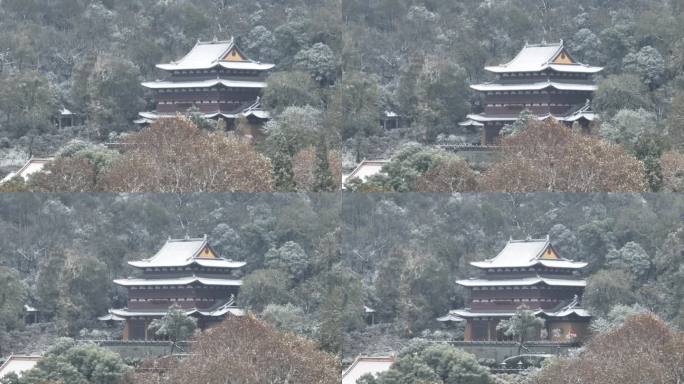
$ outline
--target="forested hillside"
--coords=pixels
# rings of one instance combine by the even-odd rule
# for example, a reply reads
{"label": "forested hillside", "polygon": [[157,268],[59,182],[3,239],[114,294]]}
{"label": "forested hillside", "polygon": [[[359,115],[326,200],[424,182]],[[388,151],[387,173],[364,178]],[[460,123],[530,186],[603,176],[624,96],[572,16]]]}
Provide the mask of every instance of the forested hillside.
{"label": "forested hillside", "polygon": [[[91,144],[126,141],[126,133],[140,129],[132,123],[138,112],[154,107],[152,95],[139,84],[164,76],[154,65],[183,57],[197,40],[233,37],[251,58],[277,64],[262,98],[273,119],[263,127],[268,139],[253,146],[270,160],[273,183],[259,190],[299,191],[334,190],[330,182],[317,186],[302,175],[292,175],[303,161],[311,169],[313,152],[330,153],[330,168],[349,170],[361,159],[398,157],[404,143],[418,142],[424,145],[473,143],[480,136],[477,128],[458,126],[468,112],[482,112],[483,98],[468,85],[490,80],[483,67],[509,61],[527,43],[563,41],[576,60],[606,68],[600,73],[592,108],[601,116],[590,132],[599,141],[614,145],[639,162],[638,178],[648,181],[648,190],[681,191],[681,176],[676,172],[682,163],[684,99],[684,11],[680,2],[672,0],[594,1],[573,2],[526,0],[486,1],[414,1],[410,0],[358,1],[175,1],[5,0],[0,5],[0,75],[0,167],[7,172],[31,155],[67,157],[63,149],[73,138]],[[432,157],[411,172],[441,174],[461,179],[458,167]],[[459,190],[543,190],[582,191],[587,188],[560,185],[512,188],[486,183],[480,187]],[[78,125],[59,129],[54,121],[63,107],[77,114]],[[399,114],[399,129],[385,130],[381,124],[386,111]],[[420,185],[407,185],[409,190],[452,191],[430,180]],[[221,131],[221,124],[193,120],[203,130]],[[119,151],[112,151],[95,170],[106,169]],[[403,187],[391,184],[364,190],[401,191]],[[643,191],[641,186],[626,188],[610,186],[593,191],[614,190]],[[492,164],[469,161],[476,174]],[[65,191],[64,186],[51,185],[30,190]],[[524,116],[510,130],[525,128]],[[99,186],[79,190],[118,190]],[[230,185],[222,190],[251,190]],[[667,184],[668,175],[678,181]]]}
{"label": "forested hillside", "polygon": [[590,263],[582,273],[589,279],[583,304],[591,310],[596,319],[601,318],[610,323],[624,309],[621,305],[653,310],[665,319],[680,327],[684,325],[682,278],[684,243],[684,200],[681,195],[637,194],[466,194],[448,195],[405,193],[401,194],[354,194],[345,196],[342,212],[342,251],[344,259],[363,281],[363,302],[375,310],[375,326],[367,327],[352,323],[346,325],[346,354],[353,357],[360,353],[387,353],[398,348],[406,337],[448,338],[460,336],[456,328],[451,335],[443,333],[444,328],[434,319],[464,305],[466,291],[456,285],[455,280],[476,275],[476,270],[468,262],[495,257],[509,239],[543,238],[547,235],[562,257]]}
{"label": "forested hillside", "polygon": [[[336,142],[334,120],[327,111],[335,95],[333,88],[337,75],[341,40],[339,32],[340,11],[336,1],[167,1],[145,0],[120,1],[78,0],[51,1],[37,0],[10,0],[0,2],[0,90],[0,165],[15,166],[30,156],[49,156],[74,138],[96,143],[118,141],[120,133],[139,129],[132,123],[138,112],[153,107],[151,96],[139,83],[144,80],[155,80],[164,74],[155,71],[155,64],[177,60],[188,52],[197,40],[229,39],[232,35],[252,59],[276,63],[272,90],[279,95],[266,94],[265,101],[276,117],[284,113],[283,121],[307,118],[308,128],[313,137],[297,143],[292,150],[305,149],[323,135]],[[54,120],[63,107],[75,113],[79,122],[75,127],[57,128]],[[278,85],[279,79],[295,77],[296,90]],[[307,110],[285,110],[291,105],[311,105]]]}
{"label": "forested hillside", "polygon": [[278,195],[230,194],[162,195],[67,194],[59,195],[23,194],[5,194],[0,197],[0,237],[4,245],[0,251],[0,292],[0,353],[25,352],[23,343],[41,338],[37,327],[22,334],[25,303],[38,308],[44,321],[53,321],[60,336],[78,336],[82,329],[103,328],[97,317],[107,313],[108,308],[126,307],[126,290],[114,285],[111,280],[135,274],[126,261],[152,257],[168,237],[201,236],[206,233],[210,242],[223,257],[247,261],[240,303],[260,313],[266,306],[265,317],[270,313],[279,321],[302,325],[301,333],[323,342],[328,349],[335,350],[339,332],[332,309],[338,306],[334,294],[340,279],[350,280],[351,272],[339,261],[339,199],[333,195]]}
{"label": "forested hillside", "polygon": [[345,81],[359,91],[353,99],[342,133],[347,147],[361,153],[356,156],[364,157],[368,154],[384,155],[377,149],[381,142],[390,143],[391,139],[373,139],[383,133],[372,119],[383,110],[393,110],[409,120],[404,138],[430,142],[466,142],[473,133],[458,127],[468,111],[481,111],[481,100],[467,85],[490,79],[484,72],[484,65],[496,65],[511,60],[525,43],[557,42],[562,39],[578,61],[603,67],[594,104],[603,121],[610,122],[610,129],[606,128],[605,138],[617,139],[615,132],[630,131],[634,142],[643,134],[661,137],[674,146],[681,146],[684,139],[681,120],[684,98],[682,83],[684,72],[684,30],[681,25],[684,15],[681,2],[670,0],[597,1],[585,0],[571,2],[551,0],[461,1],[343,1],[345,39],[342,52]]}
{"label": "forested hillside", "polygon": [[[288,195],[218,194],[178,195],[75,195],[5,194],[0,205],[0,234],[4,245],[0,253],[3,292],[11,292],[0,304],[1,348],[23,348],[22,341],[35,341],[40,335],[26,336],[21,319],[24,303],[40,309],[60,335],[87,337],[104,325],[95,319],[110,309],[125,306],[125,290],[115,287],[111,280],[135,273],[125,262],[151,256],[170,237],[209,235],[210,241],[223,256],[248,262],[238,302],[273,325],[317,340],[325,350],[340,353],[347,359],[361,353],[396,351],[412,337],[443,338],[459,337],[459,329],[446,329],[434,319],[464,303],[465,293],[456,286],[455,279],[474,276],[468,262],[494,257],[510,237],[521,239],[549,237],[561,256],[590,263],[584,272],[589,281],[583,301],[602,325],[620,320],[619,313],[649,309],[680,328],[684,322],[681,281],[684,244],[684,199],[676,194],[465,194],[447,195],[407,194]],[[374,326],[364,313],[364,305],[375,309]]]}

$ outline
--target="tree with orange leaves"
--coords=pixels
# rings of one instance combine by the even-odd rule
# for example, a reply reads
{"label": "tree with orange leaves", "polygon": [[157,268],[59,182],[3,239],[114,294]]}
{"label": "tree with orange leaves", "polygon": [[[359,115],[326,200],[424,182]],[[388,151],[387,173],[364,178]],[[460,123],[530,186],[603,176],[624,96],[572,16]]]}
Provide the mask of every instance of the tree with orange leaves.
{"label": "tree with orange leaves", "polygon": [[102,190],[122,192],[225,192],[243,191],[248,192],[272,191],[271,166],[270,161],[264,156],[256,152],[248,141],[219,132],[204,132],[187,119],[180,117],[171,119],[162,119],[139,132],[129,135],[124,143],[125,151],[121,156],[114,160],[103,178]]}
{"label": "tree with orange leaves", "polygon": [[189,356],[176,363],[154,364],[145,364],[146,367],[163,365],[165,367],[156,371],[142,370],[129,378],[131,383],[142,384],[154,384],[161,382],[171,384],[192,383],[215,384],[251,384],[274,383],[319,384],[339,384],[341,370],[337,360],[334,356],[320,350],[316,343],[293,333],[281,332],[249,315],[242,317],[229,317],[221,323],[204,331],[198,338]]}
{"label": "tree with orange leaves", "polygon": [[684,382],[684,333],[670,328],[664,321],[649,313],[636,315],[629,318],[618,328],[596,336],[586,345],[586,349],[577,357],[561,358],[552,362],[542,370],[534,382],[538,384],[592,384],[596,383],[613,384],[641,384],[645,383],[676,384]]}
{"label": "tree with orange leaves", "polygon": [[637,159],[626,152],[621,146],[605,142],[595,137],[573,131],[561,123],[549,119],[542,122],[530,122],[524,130],[502,139],[503,152],[500,160],[484,173],[480,180],[480,189],[484,191],[517,192],[557,191],[578,192],[637,192],[646,191],[648,187],[643,164]]}

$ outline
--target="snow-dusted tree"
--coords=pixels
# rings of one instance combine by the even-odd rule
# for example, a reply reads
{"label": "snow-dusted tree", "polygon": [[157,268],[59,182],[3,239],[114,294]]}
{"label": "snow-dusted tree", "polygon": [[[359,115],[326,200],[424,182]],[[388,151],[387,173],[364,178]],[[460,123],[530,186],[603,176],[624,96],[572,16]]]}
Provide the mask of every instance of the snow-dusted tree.
{"label": "snow-dusted tree", "polygon": [[165,315],[161,318],[153,320],[147,328],[158,337],[163,339],[167,339],[173,342],[171,353],[173,353],[175,345],[178,341],[185,341],[193,334],[197,326],[197,320],[190,316],[188,316],[182,308],[176,304],[175,304],[170,307]]}
{"label": "snow-dusted tree", "polygon": [[633,277],[625,271],[619,270],[601,270],[589,277],[583,298],[583,303],[597,315],[606,315],[615,304],[632,304],[634,301],[634,294],[632,289]]}
{"label": "snow-dusted tree", "polygon": [[654,113],[641,109],[636,110],[622,109],[615,114],[610,120],[603,122],[600,129],[600,133],[603,138],[612,142],[623,145],[628,148],[634,148],[641,136],[650,133],[656,133],[657,118]]}
{"label": "snow-dusted tree", "polygon": [[448,384],[452,383],[467,384],[494,384],[494,379],[486,367],[480,365],[475,356],[451,345],[430,343],[417,341],[400,351],[395,362],[388,371],[381,373],[376,380],[366,378],[365,384],[404,384],[413,383]]}
{"label": "snow-dusted tree", "polygon": [[646,87],[639,77],[633,74],[627,73],[618,75],[611,75],[599,82],[593,100],[593,104],[603,119],[609,119],[620,110],[625,109],[637,110],[642,108],[647,110],[652,107],[652,102],[650,98],[648,87]]}
{"label": "snow-dusted tree", "polygon": [[290,293],[291,285],[289,274],[285,271],[268,269],[259,269],[246,276],[243,281],[238,300],[242,306],[257,312],[261,311],[269,304],[285,304],[291,301]]}
{"label": "snow-dusted tree", "polygon": [[308,270],[310,261],[308,256],[302,247],[294,241],[289,241],[277,248],[271,248],[265,255],[265,263],[266,267],[286,272],[290,277],[291,279],[298,280],[304,277]]}
{"label": "snow-dusted tree", "polygon": [[511,318],[500,321],[497,325],[497,331],[502,331],[504,335],[515,338],[518,343],[518,354],[520,354],[525,344],[528,340],[533,340],[539,337],[540,332],[545,323],[544,319],[537,317],[534,312],[524,305],[519,307]]}
{"label": "snow-dusted tree", "polygon": [[310,316],[305,313],[303,309],[290,303],[284,305],[274,304],[270,304],[265,307],[261,314],[261,319],[271,324],[281,331],[288,331],[310,337],[316,337],[318,325]]}
{"label": "snow-dusted tree", "polygon": [[[265,140],[266,151],[270,154],[276,152],[279,147],[285,147],[290,157],[303,148],[316,144],[319,136],[324,132],[323,125],[323,114],[321,110],[308,105],[303,107],[292,106],[286,108],[273,120],[266,123],[265,128],[269,136]],[[282,134],[284,137],[284,142],[275,135]]]}
{"label": "snow-dusted tree", "polygon": [[285,108],[293,106],[302,107],[309,105],[312,106],[320,106],[322,102],[317,91],[317,86],[308,73],[301,71],[288,71],[286,72],[276,72],[270,75],[267,80],[268,85],[264,91],[262,101],[265,106],[277,114],[280,114]]}
{"label": "snow-dusted tree", "polygon": [[643,248],[637,242],[628,242],[620,250],[614,249],[608,252],[606,259],[608,266],[623,269],[627,271],[638,279],[643,280],[646,278],[651,271],[652,265],[651,258]]}
{"label": "snow-dusted tree", "polygon": [[323,85],[328,85],[335,82],[337,71],[337,60],[333,51],[328,45],[319,42],[308,48],[302,50],[296,54],[294,58],[295,62],[295,67],[305,70],[310,73],[313,79]]}
{"label": "snow-dusted tree", "polygon": [[570,49],[576,59],[582,62],[597,65],[605,61],[601,39],[588,28],[582,28],[577,31],[569,43]]}
{"label": "snow-dusted tree", "polygon": [[665,61],[659,51],[655,48],[651,46],[645,46],[635,53],[630,53],[625,56],[623,60],[624,67],[627,71],[631,71],[639,75],[644,82],[646,84],[652,89],[654,89],[663,83],[665,72]]}
{"label": "snow-dusted tree", "polygon": [[617,304],[604,316],[597,317],[591,320],[590,329],[596,333],[604,333],[617,328],[621,326],[627,318],[642,313],[646,313],[649,311],[638,304],[635,304],[630,306],[621,304]]}

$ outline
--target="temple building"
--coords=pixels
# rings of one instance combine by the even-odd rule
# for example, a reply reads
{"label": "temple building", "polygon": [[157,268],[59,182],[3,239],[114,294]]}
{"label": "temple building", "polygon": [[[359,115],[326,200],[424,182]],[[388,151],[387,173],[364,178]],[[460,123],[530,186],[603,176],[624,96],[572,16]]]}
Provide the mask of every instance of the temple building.
{"label": "temple building", "polygon": [[189,53],[179,60],[169,63],[155,65],[166,74],[166,79],[141,83],[145,87],[154,92],[155,111],[139,112],[140,118],[134,122],[141,124],[148,124],[160,118],[197,113],[208,119],[224,119],[230,127],[234,126],[235,120],[243,116],[250,123],[260,123],[270,118],[268,112],[262,110],[259,100],[262,91],[266,86],[265,78],[274,65],[252,60],[237,46],[233,38],[227,41],[214,40],[206,42],[198,41]]}
{"label": "temple building", "polygon": [[140,272],[139,276],[113,280],[115,284],[126,288],[128,292],[128,303],[127,308],[109,310],[109,314],[98,319],[105,321],[124,321],[123,340],[146,340],[155,338],[148,331],[148,326],[153,319],[163,317],[171,305],[178,305],[189,315],[198,319],[198,327],[203,329],[229,315],[243,316],[243,311],[235,305],[235,299],[242,282],[238,275],[245,262],[228,259],[220,257],[210,245],[206,237],[200,238],[169,239],[155,255],[147,259],[128,262]]}
{"label": "temple building", "polygon": [[464,308],[450,311],[447,315],[437,320],[444,322],[466,322],[464,341],[504,341],[508,338],[495,328],[500,321],[511,317],[520,306],[525,306],[534,311],[537,316],[545,319],[545,327],[535,339],[562,342],[580,341],[587,336],[588,326],[591,316],[586,309],[581,308],[581,299],[587,281],[578,276],[578,271],[585,267],[588,263],[574,261],[561,257],[547,238],[544,239],[510,240],[497,256],[488,260],[469,263],[480,271],[481,277],[456,281],[470,292]]}
{"label": "temple building", "polygon": [[604,68],[581,64],[569,54],[561,39],[560,43],[532,45],[526,44],[514,59],[505,64],[484,67],[486,71],[496,76],[494,81],[480,84],[471,85],[471,88],[484,94],[484,111],[479,114],[469,114],[465,122],[460,123],[461,126],[481,129],[481,144],[495,144],[503,126],[515,122],[523,111],[527,110],[540,120],[551,118],[570,124],[577,122],[585,131],[596,117],[589,104],[596,87],[594,76]]}

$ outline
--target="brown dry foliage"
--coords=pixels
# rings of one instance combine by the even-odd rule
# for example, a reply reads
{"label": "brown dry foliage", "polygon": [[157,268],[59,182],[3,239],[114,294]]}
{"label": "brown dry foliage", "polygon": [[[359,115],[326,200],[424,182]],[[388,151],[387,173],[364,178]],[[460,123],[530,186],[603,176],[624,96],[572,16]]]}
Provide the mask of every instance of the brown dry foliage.
{"label": "brown dry foliage", "polygon": [[89,192],[98,190],[97,181],[97,177],[93,163],[89,159],[83,158],[75,158],[63,157],[58,158],[46,165],[43,171],[32,175],[28,184],[29,190],[33,192]]}
{"label": "brown dry foliage", "polygon": [[112,163],[103,179],[103,190],[122,192],[232,192],[236,191],[253,192],[272,191],[271,165],[268,159],[255,151],[247,140],[221,133],[204,133],[186,118],[162,119],[137,133],[131,134],[127,139],[125,144],[128,149]]}
{"label": "brown dry foliage", "polygon": [[533,122],[524,130],[514,135],[502,139],[503,151],[501,159],[483,174],[480,180],[480,189],[484,191],[523,192],[548,191],[589,192],[637,192],[646,191],[648,187],[642,163],[619,146],[602,141],[598,138],[575,132],[558,122],[547,120],[542,122]]}
{"label": "brown dry foliage", "polygon": [[684,332],[669,329],[667,324],[652,314],[640,314],[627,319],[622,326],[612,331],[597,336],[592,339],[582,354],[574,358],[562,358],[544,368],[536,380],[537,384],[592,384],[596,383],[607,384],[674,384],[684,382]]}
{"label": "brown dry foliage", "polygon": [[[161,382],[172,384],[199,383],[206,384],[253,384],[276,383],[319,384],[339,384],[341,380],[341,369],[335,357],[318,349],[317,343],[291,333],[280,332],[250,315],[243,317],[229,317],[220,324],[201,333],[191,352],[190,356],[173,365],[161,379],[157,373],[146,370],[136,373],[130,382],[138,384],[154,384]],[[143,367],[152,366],[148,364]]]}
{"label": "brown dry foliage", "polygon": [[424,173],[417,177],[415,184],[415,190],[419,192],[460,192],[475,191],[477,188],[477,179],[475,174],[465,160],[458,158],[448,158],[440,161]]}
{"label": "brown dry foliage", "polygon": [[[292,158],[292,165],[297,191],[309,191],[313,190],[315,164],[316,160],[316,148],[313,146],[309,146],[296,153]],[[331,150],[328,154],[328,161],[335,185],[336,190],[340,189],[342,176],[341,157],[339,150]]]}
{"label": "brown dry foliage", "polygon": [[684,192],[684,154],[674,151],[668,151],[661,156],[661,168],[663,180],[663,191],[670,192]]}

